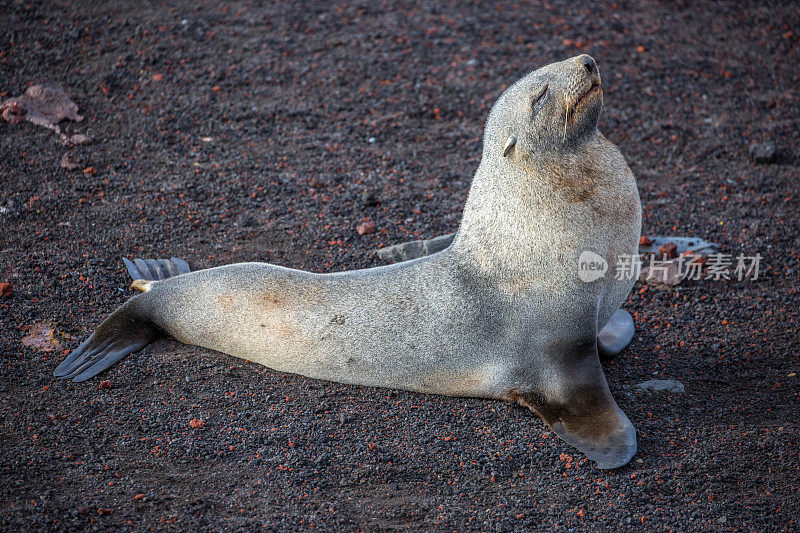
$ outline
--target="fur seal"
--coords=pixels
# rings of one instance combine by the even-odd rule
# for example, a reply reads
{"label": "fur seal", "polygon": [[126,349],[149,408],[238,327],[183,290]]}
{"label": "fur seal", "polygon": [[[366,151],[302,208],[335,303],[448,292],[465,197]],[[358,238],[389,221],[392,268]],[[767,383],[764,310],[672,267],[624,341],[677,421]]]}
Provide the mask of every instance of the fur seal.
{"label": "fur seal", "polygon": [[505,91],[493,106],[485,127],[482,159],[472,181],[461,223],[452,243],[442,251],[405,262],[356,271],[318,274],[262,263],[240,263],[168,276],[156,281],[139,281],[134,284],[142,292],[121,305],[53,373],[58,377],[84,381],[163,336],[230,354],[282,371],[344,383],[411,390],[417,392],[511,400],[536,412],[555,433],[605,469],[626,465],[636,452],[636,430],[612,397],[598,358],[598,333],[613,318],[635,282],[610,275],[587,284],[578,278],[578,256],[587,249],[607,260],[613,273],[616,256],[636,253],[641,223],[641,209],[635,179],[618,149],[597,130],[603,92],[597,67],[592,57],[582,55],[534,70]]}

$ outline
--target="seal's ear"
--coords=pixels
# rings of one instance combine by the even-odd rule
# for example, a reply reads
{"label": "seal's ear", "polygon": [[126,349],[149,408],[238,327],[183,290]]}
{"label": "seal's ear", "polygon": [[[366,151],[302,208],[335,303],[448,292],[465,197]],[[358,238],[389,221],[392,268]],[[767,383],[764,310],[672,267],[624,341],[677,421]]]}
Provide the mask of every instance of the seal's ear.
{"label": "seal's ear", "polygon": [[503,157],[507,157],[509,152],[515,147],[517,140],[516,136],[514,135],[510,135],[507,140],[504,147],[503,152]]}

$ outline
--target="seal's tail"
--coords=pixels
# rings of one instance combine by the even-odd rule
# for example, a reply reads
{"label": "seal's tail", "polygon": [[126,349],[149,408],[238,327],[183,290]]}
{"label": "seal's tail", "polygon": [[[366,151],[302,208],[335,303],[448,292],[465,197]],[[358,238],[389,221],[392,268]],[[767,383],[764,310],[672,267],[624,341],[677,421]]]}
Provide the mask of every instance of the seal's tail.
{"label": "seal's tail", "polygon": [[63,379],[71,378],[77,382],[84,381],[102,372],[130,354],[137,352],[152,342],[163,336],[162,332],[148,320],[141,317],[133,310],[133,306],[127,305],[139,297],[135,297],[109,316],[97,329],[94,333],[66,358],[54,371],[54,376]]}
{"label": "seal's tail", "polygon": [[[131,299],[108,317],[97,329],[94,333],[75,350],[55,369],[54,374],[57,378],[67,379],[71,378],[75,381],[84,381],[102,372],[130,354],[137,352],[164,335],[143,313],[136,310],[139,306],[137,300],[144,294]],[[135,258],[131,260],[123,257],[123,262],[134,281],[132,287],[142,292],[148,292],[154,282],[191,272],[189,266],[184,260],[177,258],[153,260]]]}

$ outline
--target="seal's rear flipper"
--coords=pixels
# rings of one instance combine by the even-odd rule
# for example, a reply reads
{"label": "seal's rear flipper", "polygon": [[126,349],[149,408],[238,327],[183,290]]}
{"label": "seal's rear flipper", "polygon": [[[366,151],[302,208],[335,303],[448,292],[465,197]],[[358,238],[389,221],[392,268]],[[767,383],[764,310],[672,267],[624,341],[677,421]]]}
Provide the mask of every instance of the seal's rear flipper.
{"label": "seal's rear flipper", "polygon": [[633,319],[630,313],[619,308],[597,336],[597,340],[599,356],[603,360],[610,360],[617,356],[632,340],[635,330]]}
{"label": "seal's rear flipper", "polygon": [[63,379],[71,378],[77,382],[84,381],[96,375],[110,367],[125,357],[142,349],[163,335],[154,325],[137,316],[130,308],[130,301],[113,313],[98,327],[96,331],[64,360],[54,371],[54,376]]}
{"label": "seal's rear flipper", "polygon": [[174,257],[170,259],[143,259],[135,258],[132,260],[123,257],[123,261],[127,269],[129,274],[133,280],[158,281],[190,272],[190,268],[187,262],[182,259]]}

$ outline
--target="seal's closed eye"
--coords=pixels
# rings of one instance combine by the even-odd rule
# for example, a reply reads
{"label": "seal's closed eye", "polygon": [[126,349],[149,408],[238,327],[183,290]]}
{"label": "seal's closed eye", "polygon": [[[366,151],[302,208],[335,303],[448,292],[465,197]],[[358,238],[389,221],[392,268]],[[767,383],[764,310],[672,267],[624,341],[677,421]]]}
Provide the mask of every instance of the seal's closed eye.
{"label": "seal's closed eye", "polygon": [[544,102],[548,93],[549,85],[546,84],[534,97],[532,100],[532,108],[535,114],[540,109]]}

